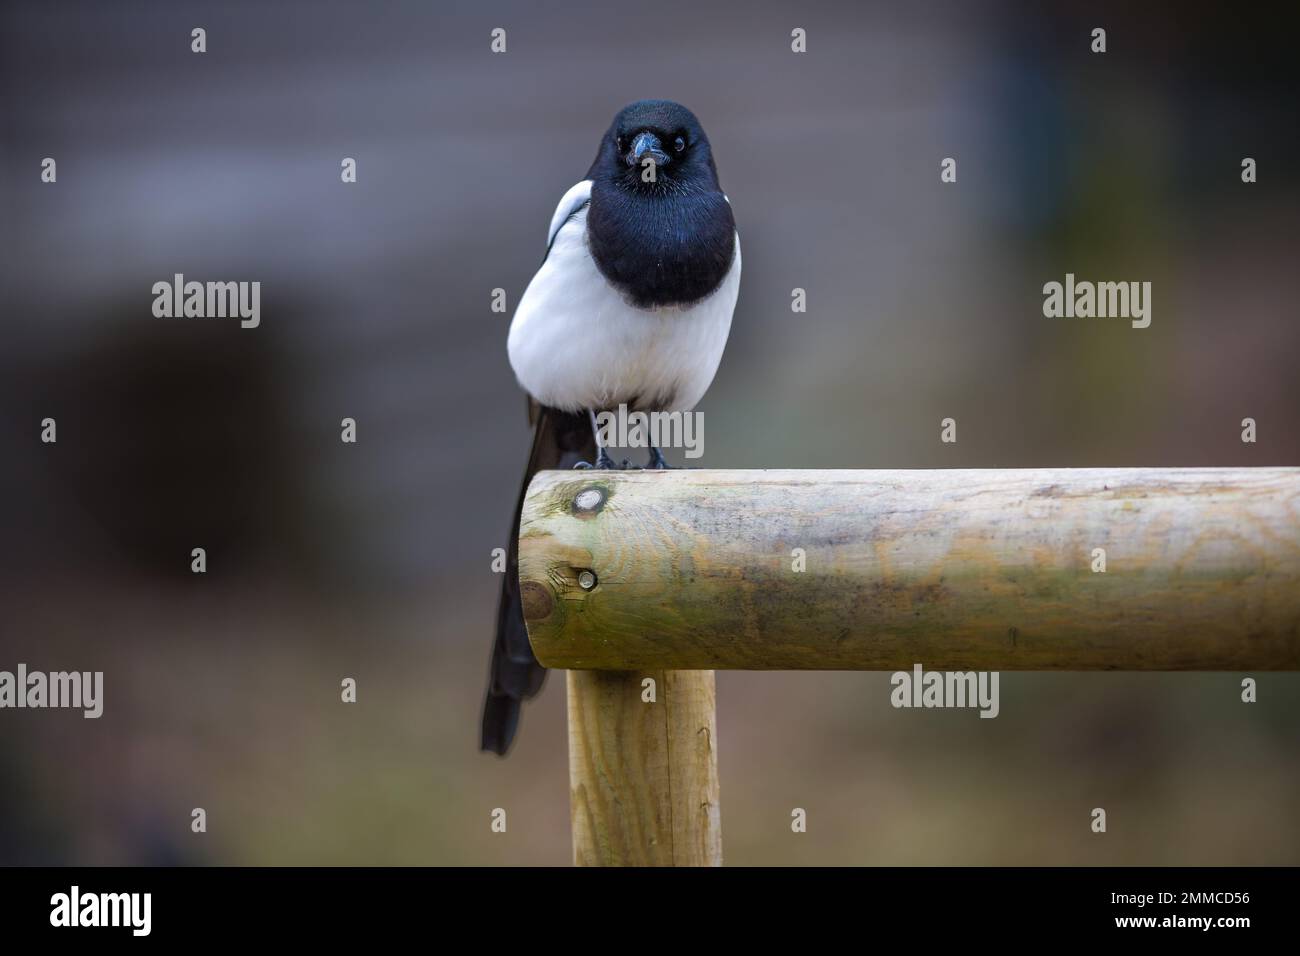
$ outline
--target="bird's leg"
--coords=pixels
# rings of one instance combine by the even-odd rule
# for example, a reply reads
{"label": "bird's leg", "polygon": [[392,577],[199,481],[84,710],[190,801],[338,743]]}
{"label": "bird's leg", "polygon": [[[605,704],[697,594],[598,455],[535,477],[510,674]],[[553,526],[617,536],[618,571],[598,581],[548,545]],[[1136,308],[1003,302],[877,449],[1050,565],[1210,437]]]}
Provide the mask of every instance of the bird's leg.
{"label": "bird's leg", "polygon": [[593,409],[588,411],[592,427],[593,438],[598,449],[598,454],[594,465],[585,461],[581,461],[575,464],[575,469],[589,469],[593,468],[604,470],[614,469],[618,467],[609,455],[602,442],[600,432],[596,420],[596,413]]}
{"label": "bird's leg", "polygon": [[645,467],[648,469],[667,470],[673,467],[668,464],[659,448],[652,446],[650,448],[650,459]]}

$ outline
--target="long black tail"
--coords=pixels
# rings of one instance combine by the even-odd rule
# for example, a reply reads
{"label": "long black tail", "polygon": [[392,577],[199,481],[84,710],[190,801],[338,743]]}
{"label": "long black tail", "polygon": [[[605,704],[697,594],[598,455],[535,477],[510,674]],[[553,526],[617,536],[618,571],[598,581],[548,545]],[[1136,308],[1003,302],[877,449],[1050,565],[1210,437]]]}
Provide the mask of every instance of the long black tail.
{"label": "long black tail", "polygon": [[506,753],[516,733],[522,701],[536,695],[542,687],[546,672],[533,655],[525,627],[519,587],[517,546],[524,495],[533,477],[539,470],[572,468],[579,460],[594,461],[596,450],[589,418],[586,413],[569,413],[542,406],[537,409],[533,444],[515,512],[507,549],[507,558],[498,612],[496,635],[491,662],[491,676],[482,718],[481,749],[502,755]]}

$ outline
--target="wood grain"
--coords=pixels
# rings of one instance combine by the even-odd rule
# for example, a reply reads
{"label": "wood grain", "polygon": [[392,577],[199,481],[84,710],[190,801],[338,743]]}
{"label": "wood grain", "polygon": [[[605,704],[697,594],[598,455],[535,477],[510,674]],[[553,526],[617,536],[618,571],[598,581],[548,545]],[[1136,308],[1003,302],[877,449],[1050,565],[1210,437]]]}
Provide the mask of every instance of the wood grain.
{"label": "wood grain", "polygon": [[[716,742],[714,673],[710,671],[568,672],[568,702],[572,828],[575,864],[585,866],[721,866],[721,837]],[[655,680],[655,702],[643,701],[643,680]]]}
{"label": "wood grain", "polygon": [[[547,472],[537,475],[527,493],[520,539],[520,570],[530,637],[538,658],[549,667],[613,670],[772,669],[961,669],[1300,670],[1300,468],[1208,469],[1015,469],[1011,470]],[[1106,549],[1106,573],[1091,571],[1093,548]],[[806,553],[806,571],[792,570],[796,547]],[[578,584],[583,569],[596,575],[590,590]]]}

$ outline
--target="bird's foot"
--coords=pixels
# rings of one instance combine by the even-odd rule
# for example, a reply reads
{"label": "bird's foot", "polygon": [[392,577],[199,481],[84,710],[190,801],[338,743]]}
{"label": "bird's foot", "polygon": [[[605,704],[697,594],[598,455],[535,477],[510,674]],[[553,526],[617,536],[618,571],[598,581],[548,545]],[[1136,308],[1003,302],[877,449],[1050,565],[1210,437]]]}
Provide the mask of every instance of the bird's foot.
{"label": "bird's foot", "polygon": [[[573,467],[576,469],[617,470],[619,466],[612,459],[604,448],[600,448],[595,464],[594,465],[584,461],[577,462]],[[622,468],[627,468],[627,462],[624,460]]]}
{"label": "bird's foot", "polygon": [[659,470],[669,470],[673,468],[666,461],[660,449],[652,446],[650,449],[650,457],[645,468]]}

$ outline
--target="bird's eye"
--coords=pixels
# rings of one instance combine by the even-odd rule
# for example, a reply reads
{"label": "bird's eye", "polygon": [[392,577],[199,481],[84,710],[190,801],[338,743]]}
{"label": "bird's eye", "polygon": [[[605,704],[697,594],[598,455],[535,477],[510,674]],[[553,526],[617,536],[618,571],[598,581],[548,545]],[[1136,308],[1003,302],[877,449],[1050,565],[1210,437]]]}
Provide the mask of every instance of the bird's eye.
{"label": "bird's eye", "polygon": [[686,144],[684,138],[678,135],[674,142],[674,147],[677,152],[682,152],[685,148]]}
{"label": "bird's eye", "polygon": [[618,135],[616,138],[616,148],[621,152],[624,148],[624,139],[622,135]]}

